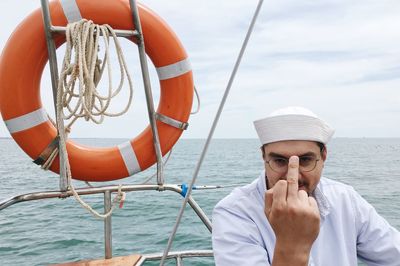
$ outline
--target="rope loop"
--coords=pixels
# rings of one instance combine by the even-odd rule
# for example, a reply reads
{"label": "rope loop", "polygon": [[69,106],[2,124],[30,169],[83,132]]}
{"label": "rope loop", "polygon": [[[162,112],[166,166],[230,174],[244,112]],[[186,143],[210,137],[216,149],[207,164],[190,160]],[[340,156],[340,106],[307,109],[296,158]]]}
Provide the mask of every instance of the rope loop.
{"label": "rope loop", "polygon": [[[106,116],[112,117],[119,116],[127,112],[132,101],[133,89],[131,78],[128,72],[127,66],[117,37],[113,29],[108,25],[97,25],[89,20],[84,19],[67,25],[66,34],[66,50],[59,79],[57,91],[56,116],[58,133],[60,137],[59,148],[59,152],[64,155],[66,173],[68,181],[69,188],[77,201],[86,209],[96,217],[104,219],[111,215],[118,202],[122,208],[122,204],[125,199],[125,194],[122,190],[122,186],[120,185],[116,196],[113,200],[111,210],[103,215],[94,210],[91,206],[84,202],[76,191],[72,183],[72,178],[66,145],[67,136],[70,131],[72,125],[78,118],[83,118],[87,121],[92,121],[97,124],[101,124]],[[126,76],[129,86],[129,95],[127,103],[123,110],[115,113],[108,112],[107,109],[110,105],[111,99],[115,97],[120,93]],[[111,37],[116,49],[120,72],[120,81],[116,89],[113,88],[112,83],[111,64],[109,48]],[[106,95],[102,95],[97,89],[98,85],[106,67],[107,67],[108,83],[108,89]],[[102,38],[105,48],[104,58],[100,61],[98,52],[100,47],[99,43]],[[45,163],[45,167],[49,167],[57,154],[57,150],[55,150],[49,160]],[[65,120],[72,120],[65,128],[64,123]]]}
{"label": "rope loop", "polygon": [[[119,41],[113,29],[108,25],[99,25],[95,24],[90,20],[82,19],[80,21],[68,24],[66,31],[66,49],[59,80],[58,89],[60,100],[62,107],[63,120],[71,120],[67,127],[68,129],[79,118],[83,118],[87,121],[91,121],[97,124],[101,124],[106,116],[113,117],[119,116],[127,112],[131,104],[133,96],[133,89],[132,80],[129,74]],[[124,108],[118,112],[108,112],[107,109],[110,105],[112,99],[120,93],[124,84],[125,76],[128,81],[129,89],[129,93],[128,100]],[[112,69],[110,57],[110,45],[113,41],[116,50],[120,73],[120,80],[118,86],[114,89],[112,79]],[[98,91],[98,85],[105,69],[107,69],[108,83],[107,91],[104,95]],[[105,50],[103,60],[99,60],[100,41],[104,44]]]}

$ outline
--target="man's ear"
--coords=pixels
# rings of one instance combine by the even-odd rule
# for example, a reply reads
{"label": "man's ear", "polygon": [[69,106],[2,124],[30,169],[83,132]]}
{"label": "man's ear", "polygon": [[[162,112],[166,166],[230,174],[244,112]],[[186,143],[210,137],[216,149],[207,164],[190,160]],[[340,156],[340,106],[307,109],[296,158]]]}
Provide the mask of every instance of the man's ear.
{"label": "man's ear", "polygon": [[265,146],[267,145],[262,145],[260,149],[261,149],[262,155],[263,162],[265,159]]}
{"label": "man's ear", "polygon": [[324,162],[325,162],[325,161],[327,157],[327,149],[326,144],[322,152],[321,153],[321,157]]}

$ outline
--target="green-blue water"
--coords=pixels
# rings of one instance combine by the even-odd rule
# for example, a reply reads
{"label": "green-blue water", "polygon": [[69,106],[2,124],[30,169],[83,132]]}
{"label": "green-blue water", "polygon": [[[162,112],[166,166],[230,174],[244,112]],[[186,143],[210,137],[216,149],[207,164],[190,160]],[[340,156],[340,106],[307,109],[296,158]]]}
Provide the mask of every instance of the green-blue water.
{"label": "green-blue water", "polygon": [[[72,198],[25,202],[17,204],[0,212],[0,265],[43,265],[104,257],[103,222],[93,217]],[[352,185],[394,226],[400,230],[400,139],[341,139],[334,139],[328,147],[328,159],[323,175]],[[146,191],[128,193],[124,207],[115,211],[112,218],[113,234],[113,256],[119,256],[140,253],[161,253],[165,247],[182,202],[182,196],[173,192]],[[263,166],[259,152],[259,140],[251,139],[229,140],[220,139],[212,141],[209,151],[198,178],[197,185],[232,185],[249,183],[258,176]],[[18,147],[11,139],[0,139],[0,200],[19,194],[31,192],[58,189],[58,177],[54,174],[40,170]],[[189,183],[205,140],[180,140],[176,146],[166,168],[165,178],[167,183],[180,184],[184,182]],[[193,211],[188,206],[186,210],[173,245],[173,250],[211,249],[211,235]],[[213,206],[231,191],[232,187],[215,190],[199,190],[193,192],[193,197],[210,218]],[[112,184],[127,184],[138,183],[154,173],[154,168],[148,171]],[[100,146],[114,145],[123,141],[112,139],[86,139],[79,142]],[[183,260],[186,265],[214,265],[213,260],[209,258]],[[102,196],[87,196],[83,198],[101,211],[103,202]],[[84,183],[76,182],[75,186],[84,186]],[[153,262],[145,265],[159,265]],[[175,265],[172,260],[168,265]]]}

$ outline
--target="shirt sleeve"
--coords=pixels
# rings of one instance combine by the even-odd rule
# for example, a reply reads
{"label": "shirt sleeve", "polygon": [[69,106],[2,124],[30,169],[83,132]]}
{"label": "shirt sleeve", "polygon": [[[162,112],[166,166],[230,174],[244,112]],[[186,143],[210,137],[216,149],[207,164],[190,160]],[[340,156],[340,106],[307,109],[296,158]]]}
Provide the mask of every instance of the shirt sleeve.
{"label": "shirt sleeve", "polygon": [[400,266],[400,233],[393,227],[382,217],[378,214],[372,205],[371,205],[358,194],[354,191],[353,195],[354,197],[356,220],[356,229],[358,233],[357,240],[357,251],[359,258],[366,262],[370,266]]}
{"label": "shirt sleeve", "polygon": [[245,216],[245,214],[217,205],[213,212],[213,225],[212,238],[215,263],[218,266],[241,266],[245,265],[260,266],[265,266],[270,265],[268,253],[266,249],[264,248],[260,233],[255,223],[250,218]]}

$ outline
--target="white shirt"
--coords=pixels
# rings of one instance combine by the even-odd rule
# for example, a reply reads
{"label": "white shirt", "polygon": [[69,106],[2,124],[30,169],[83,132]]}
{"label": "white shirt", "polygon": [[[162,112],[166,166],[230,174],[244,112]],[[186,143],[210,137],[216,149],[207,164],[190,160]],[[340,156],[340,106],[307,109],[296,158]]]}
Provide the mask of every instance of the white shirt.
{"label": "white shirt", "polygon": [[[312,247],[310,256],[309,265],[324,266],[358,266],[357,256],[371,266],[400,266],[400,234],[395,228],[391,227],[385,219],[378,215],[374,208],[368,203],[350,186],[322,177],[313,195],[317,201],[321,216],[320,231],[318,236]],[[213,212],[213,228],[212,237],[215,262],[217,266],[259,266],[271,265],[274,253],[275,235],[264,213],[264,197],[266,189],[265,175],[263,171],[260,177],[248,185],[234,190],[216,205]]]}

